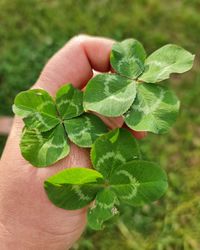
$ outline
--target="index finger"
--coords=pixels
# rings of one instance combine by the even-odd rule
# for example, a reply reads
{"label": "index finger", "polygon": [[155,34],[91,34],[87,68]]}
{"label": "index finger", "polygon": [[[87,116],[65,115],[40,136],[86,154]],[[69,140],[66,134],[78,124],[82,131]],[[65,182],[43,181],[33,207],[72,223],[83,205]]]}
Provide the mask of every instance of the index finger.
{"label": "index finger", "polygon": [[98,37],[93,37],[84,35],[80,35],[73,38],[51,58],[44,68],[39,78],[34,87],[38,87],[47,90],[50,94],[55,95],[56,91],[65,83],[71,82],[76,88],[82,89],[93,75],[93,69],[102,72],[106,72],[110,70],[110,61],[109,63],[110,52],[114,41],[110,39]]}

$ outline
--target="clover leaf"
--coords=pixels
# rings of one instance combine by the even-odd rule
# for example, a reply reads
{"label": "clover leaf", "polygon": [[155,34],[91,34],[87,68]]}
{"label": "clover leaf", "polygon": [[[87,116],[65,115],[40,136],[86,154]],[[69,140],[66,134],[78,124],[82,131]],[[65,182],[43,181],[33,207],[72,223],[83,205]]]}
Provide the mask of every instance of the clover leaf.
{"label": "clover leaf", "polygon": [[103,187],[101,183],[103,179],[102,175],[98,172],[94,170],[86,168],[70,168],[59,172],[53,176],[47,179],[44,183],[44,187],[47,193],[49,199],[57,206],[64,209],[70,210],[79,209],[84,207],[94,200],[96,195],[99,190],[102,190]]}
{"label": "clover leaf", "polygon": [[69,145],[67,141],[67,137],[63,127],[61,123],[54,128],[49,131],[43,133],[36,129],[30,129],[24,128],[21,139],[20,146],[23,157],[35,166],[43,167],[48,166],[57,161],[63,158],[68,154],[70,150]]}
{"label": "clover leaf", "polygon": [[96,194],[95,200],[93,205],[88,212],[88,217],[87,215],[88,220],[88,224],[92,229],[97,230],[101,230],[104,222],[111,218],[117,214],[118,214],[118,210],[115,205],[119,203],[116,194],[109,188],[105,188],[101,190]]}
{"label": "clover leaf", "polygon": [[119,43],[115,43],[112,48],[112,52],[110,56],[110,61],[113,68],[117,72],[121,75],[134,79],[141,75],[144,72],[145,68],[144,64],[146,56],[146,53],[142,44],[138,41],[134,39],[127,39]]}
{"label": "clover leaf", "polygon": [[145,83],[141,84],[138,84],[137,89],[137,96],[134,102],[131,106],[127,113],[124,114],[125,123],[131,128],[137,131],[148,131],[156,133],[165,133],[172,125],[176,119],[179,109],[180,103],[175,94],[168,87],[159,85],[153,85]]}
{"label": "clover leaf", "polygon": [[84,114],[80,116],[72,119],[66,120],[64,122],[65,129],[68,135],[69,139],[75,143],[77,145],[81,147],[90,147],[94,142],[97,138],[108,131],[103,122],[96,116],[92,114]]}
{"label": "clover leaf", "polygon": [[168,88],[156,83],[169,78],[172,73],[182,73],[191,69],[194,61],[194,55],[179,46],[171,44],[164,46],[154,52],[146,59],[146,53],[141,43],[134,39],[128,39],[114,44],[110,56],[110,62],[116,73],[100,74],[90,80],[86,88],[84,95],[84,109],[94,111],[102,115],[110,117],[115,117],[123,115],[127,126],[137,131],[148,131],[156,133],[165,133],[173,124],[176,120],[180,105],[178,100],[174,93]]}
{"label": "clover leaf", "polygon": [[57,92],[55,100],[45,91],[40,89],[34,89],[22,92],[17,95],[14,102],[13,109],[15,114],[22,117],[25,124],[25,127],[21,139],[20,146],[23,157],[36,167],[45,167],[51,165],[69,154],[70,150],[68,140],[69,139],[77,145],[81,147],[91,147],[96,138],[102,135],[108,131],[101,119],[92,114],[84,114],[83,105],[83,93],[79,90],[75,88],[70,84],[68,84],[61,87]]}
{"label": "clover leaf", "polygon": [[169,78],[171,73],[183,73],[191,69],[194,59],[194,55],[179,46],[178,46],[174,44],[168,44],[153,52],[145,61],[145,69],[143,73],[139,78],[141,80],[147,82],[155,83]]}
{"label": "clover leaf", "polygon": [[91,159],[92,163],[96,170],[100,171],[105,178],[109,178],[110,174],[111,174],[113,169],[117,166],[136,159],[141,159],[141,154],[137,141],[133,138],[132,134],[128,132],[124,129],[118,129],[112,131],[97,139],[94,144],[91,150]]}
{"label": "clover leaf", "polygon": [[95,111],[103,115],[112,117],[113,116],[117,116],[121,115],[127,111],[132,104],[133,100],[136,96],[136,82],[130,79],[121,76],[116,74],[103,73],[105,74],[99,74],[95,77],[90,80],[86,88],[84,95],[84,106],[86,110],[90,110]]}
{"label": "clover leaf", "polygon": [[25,125],[31,129],[33,128],[43,132],[47,131],[53,128],[60,123],[59,118],[57,115],[56,106],[55,106],[53,98],[45,91],[41,89],[31,89],[33,90],[24,91],[18,94],[15,99],[13,107],[13,110],[15,114],[25,119],[24,120]]}
{"label": "clover leaf", "polygon": [[155,201],[161,197],[166,191],[168,185],[165,172],[155,163],[142,160],[137,143],[129,131],[123,129],[117,129],[98,138],[92,146],[91,157],[94,169],[82,168],[77,168],[66,169],[47,179],[44,183],[45,190],[51,202],[58,207],[68,210],[80,209],[94,201],[88,212],[88,223],[91,228],[98,230],[102,228],[104,221],[108,220],[118,213],[117,207],[121,201],[133,206],[138,206]]}
{"label": "clover leaf", "polygon": [[62,119],[68,119],[79,116],[80,115],[84,113],[82,102],[83,102],[83,93],[79,90],[74,88],[71,84],[67,84],[67,85],[62,86],[58,91],[56,95],[56,106],[59,113]]}

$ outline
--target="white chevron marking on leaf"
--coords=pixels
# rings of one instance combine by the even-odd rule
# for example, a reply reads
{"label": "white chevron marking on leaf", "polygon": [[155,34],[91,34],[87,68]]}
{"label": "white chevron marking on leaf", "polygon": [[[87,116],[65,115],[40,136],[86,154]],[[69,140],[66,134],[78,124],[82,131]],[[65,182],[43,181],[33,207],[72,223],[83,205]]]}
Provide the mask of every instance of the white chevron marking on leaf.
{"label": "white chevron marking on leaf", "polygon": [[109,86],[110,82],[114,80],[115,82],[116,78],[115,75],[110,74],[109,77],[109,78],[104,79],[104,88],[105,86],[104,90],[104,94],[108,97],[110,97],[110,95],[114,94],[110,92]]}
{"label": "white chevron marking on leaf", "polygon": [[[129,66],[132,62],[135,63],[140,67],[144,66],[142,65],[140,59],[136,58],[122,58],[118,63],[118,67],[121,72],[121,68],[122,70],[125,68],[125,64],[129,64]],[[123,69],[122,68],[123,66]]]}
{"label": "white chevron marking on leaf", "polygon": [[56,144],[58,145],[51,143],[50,144],[49,142],[48,147],[58,149],[63,148],[66,144],[65,140],[62,144]]}
{"label": "white chevron marking on leaf", "polygon": [[128,200],[130,200],[136,196],[137,192],[137,186],[133,185],[133,187],[131,184],[131,193],[130,193],[126,195],[120,195],[120,198]]}
{"label": "white chevron marking on leaf", "polygon": [[78,185],[74,185],[72,188],[72,189],[81,200],[85,200],[88,201],[90,200],[90,197],[86,195],[82,192],[80,187]]}
{"label": "white chevron marking on leaf", "polygon": [[124,175],[128,177],[131,183],[133,183],[137,182],[135,178],[133,177],[132,176],[128,171],[124,170],[121,170],[117,172],[117,175],[121,175],[120,174]]}
{"label": "white chevron marking on leaf", "polygon": [[115,200],[111,203],[109,204],[103,203],[97,200],[96,200],[95,204],[96,202],[96,206],[98,206],[102,209],[109,209],[113,208],[114,204],[115,204]]}
{"label": "white chevron marking on leaf", "polygon": [[129,181],[130,179],[131,186],[130,184],[131,191],[132,192],[126,195],[120,195],[121,198],[129,200],[136,196],[138,187],[140,184],[128,171],[124,170],[121,170],[117,172],[117,175],[123,175],[127,177],[128,177]]}
{"label": "white chevron marking on leaf", "polygon": [[113,157],[118,160],[122,162],[122,164],[126,162],[126,160],[120,153],[116,153],[112,151],[110,152],[108,152],[100,158],[96,164],[97,169],[102,163],[103,165],[104,161],[109,159]]}
{"label": "white chevron marking on leaf", "polygon": [[53,127],[48,125],[49,124],[46,124],[43,118],[40,113],[36,112],[35,115],[36,119],[40,120],[38,121],[40,122],[47,128],[51,129]]}
{"label": "white chevron marking on leaf", "polygon": [[92,127],[93,127],[93,126],[89,118],[87,117],[85,117],[85,122],[88,128],[88,129]]}
{"label": "white chevron marking on leaf", "polygon": [[165,94],[164,90],[162,88],[158,88],[160,89],[160,94],[159,99],[158,97],[156,101],[153,105],[149,106],[151,105],[147,105],[141,106],[143,105],[142,101],[141,103],[137,105],[135,104],[133,105],[133,109],[137,111],[142,112],[146,115],[147,115],[154,112],[159,106],[162,101],[163,101]]}
{"label": "white chevron marking on leaf", "polygon": [[60,101],[57,105],[59,106],[57,107],[60,107],[66,104],[70,104],[68,105],[75,108],[77,113],[79,112],[79,108],[78,105],[75,104],[70,100],[67,99],[65,100]]}
{"label": "white chevron marking on leaf", "polygon": [[39,144],[43,144],[44,140],[40,132],[38,131],[40,130],[35,129],[34,131],[37,138],[39,142]]}
{"label": "white chevron marking on leaf", "polygon": [[44,107],[48,106],[49,105],[54,106],[54,105],[51,101],[47,101],[42,103],[37,107],[37,110],[42,111]]}
{"label": "white chevron marking on leaf", "polygon": [[87,117],[85,117],[84,125],[85,125],[83,129],[76,133],[72,133],[74,137],[79,137],[77,138],[81,137],[87,133],[90,132],[90,131],[93,126],[89,118]]}
{"label": "white chevron marking on leaf", "polygon": [[124,97],[122,98],[115,96],[110,96],[109,99],[112,100],[116,100],[114,101],[125,103],[123,102],[128,102],[134,98],[130,95],[128,98],[127,97],[125,101]]}

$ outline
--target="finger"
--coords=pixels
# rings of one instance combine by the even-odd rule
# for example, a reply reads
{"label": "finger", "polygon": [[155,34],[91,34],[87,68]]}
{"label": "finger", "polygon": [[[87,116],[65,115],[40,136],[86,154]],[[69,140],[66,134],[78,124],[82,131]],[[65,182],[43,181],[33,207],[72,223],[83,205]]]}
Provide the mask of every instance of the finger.
{"label": "finger", "polygon": [[147,132],[145,131],[137,131],[133,130],[130,128],[125,124],[124,123],[123,128],[125,128],[131,132],[136,139],[142,139],[147,136]]}
{"label": "finger", "polygon": [[90,112],[93,114],[94,114],[100,118],[110,129],[121,128],[123,125],[124,121],[122,116],[118,117],[106,117],[99,114],[93,111]]}
{"label": "finger", "polygon": [[114,41],[110,39],[81,35],[72,39],[61,49],[52,57],[44,68],[39,78],[34,87],[38,87],[47,90],[50,94],[54,95],[59,87],[64,84],[70,82],[77,88],[82,89],[93,75],[93,69],[101,72],[105,72],[110,70],[110,61],[109,63],[110,52]]}
{"label": "finger", "polygon": [[135,131],[130,129],[131,132],[136,139],[142,139],[147,136],[147,132],[145,131]]}

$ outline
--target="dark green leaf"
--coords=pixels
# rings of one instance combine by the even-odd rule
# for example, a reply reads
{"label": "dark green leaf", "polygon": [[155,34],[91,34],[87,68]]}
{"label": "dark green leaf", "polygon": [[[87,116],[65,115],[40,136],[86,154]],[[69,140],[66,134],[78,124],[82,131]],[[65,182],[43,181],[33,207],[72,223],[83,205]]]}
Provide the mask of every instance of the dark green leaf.
{"label": "dark green leaf", "polygon": [[102,229],[103,223],[105,221],[111,218],[116,214],[118,213],[117,210],[118,209],[114,206],[116,202],[117,198],[114,192],[109,189],[110,188],[106,188],[98,192],[94,203],[92,207],[89,209],[88,214],[88,224],[91,228],[95,230],[99,230]]}
{"label": "dark green leaf", "polygon": [[139,148],[136,140],[130,132],[124,129],[116,129],[97,139],[94,144],[91,151],[91,158],[94,168],[101,172],[105,178],[109,178],[113,169],[117,166],[121,165],[129,161],[131,161],[135,159],[139,159],[141,157]]}
{"label": "dark green leaf", "polygon": [[121,42],[116,43],[113,45],[111,54],[110,59],[111,64],[114,69],[121,75],[134,79],[136,78],[143,73],[144,69],[144,62],[146,57],[146,53],[144,49],[142,44],[138,41],[134,39],[128,39]]}
{"label": "dark green leaf", "polygon": [[146,161],[138,160],[137,161],[133,161],[117,167],[113,169],[112,175],[110,180],[110,184],[112,189],[116,194],[119,200],[134,206],[143,205],[143,204],[152,202],[160,198],[166,192],[168,185],[167,181],[167,177],[164,171],[155,163],[150,162]]}
{"label": "dark green leaf", "polygon": [[79,90],[73,87],[72,84],[68,84],[63,86],[58,90],[58,91],[56,95],[56,105],[59,113],[63,120],[64,119],[68,119],[79,116],[80,115],[84,112],[83,107],[83,93]]}

